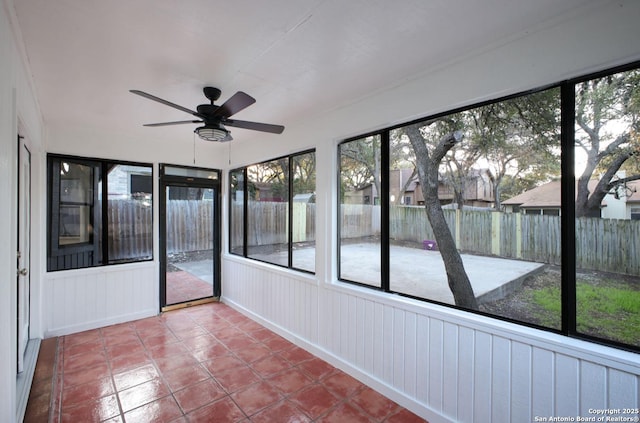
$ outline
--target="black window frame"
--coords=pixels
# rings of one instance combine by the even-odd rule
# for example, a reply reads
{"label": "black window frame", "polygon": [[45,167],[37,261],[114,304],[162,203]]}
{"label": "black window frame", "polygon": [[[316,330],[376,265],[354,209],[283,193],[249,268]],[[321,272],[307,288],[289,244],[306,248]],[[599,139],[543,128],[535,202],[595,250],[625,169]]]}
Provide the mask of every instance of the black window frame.
{"label": "black window frame", "polygon": [[[153,210],[154,204],[152,195],[151,210],[151,245],[150,256],[138,259],[126,259],[109,262],[109,246],[108,179],[109,171],[114,167],[120,165],[129,166],[148,167],[151,172],[150,176],[153,182],[154,168],[152,163],[137,162],[94,158],[48,153],[47,161],[47,272],[51,272],[152,261],[154,260],[153,241],[153,231],[154,223]],[[94,171],[93,180],[93,199],[91,221],[93,228],[88,242],[66,246],[59,244],[59,223],[59,211],[61,202],[59,185],[60,163],[67,162],[93,167]],[[102,193],[94,188],[102,182]],[[98,228],[94,227],[97,220],[100,224]],[[79,258],[83,253],[85,258]]]}
{"label": "black window frame", "polygon": [[[640,347],[583,333],[577,330],[576,265],[575,180],[574,168],[575,154],[575,91],[576,85],[590,80],[640,68],[640,60],[629,63],[509,95],[471,104],[398,124],[388,127],[350,137],[339,142],[336,149],[337,157],[337,231],[336,235],[338,280],[347,283],[391,294],[437,304],[467,312],[567,336],[629,351],[640,352]],[[390,275],[389,202],[381,201],[381,280],[380,286],[374,286],[340,277],[341,220],[340,207],[340,145],[373,136],[381,136],[381,189],[380,198],[389,198],[389,156],[390,144],[389,135],[392,130],[413,124],[449,115],[519,97],[532,94],[559,87],[561,113],[560,128],[561,206],[560,210],[561,234],[561,329],[556,329],[477,310],[471,310],[451,304],[444,303],[391,290],[389,286]]]}
{"label": "black window frame", "polygon": [[[315,274],[315,265],[314,272],[306,269],[298,268],[293,266],[293,231],[291,222],[293,218],[293,187],[294,179],[292,174],[294,158],[300,156],[311,153],[316,154],[315,148],[306,150],[254,163],[237,168],[228,170],[229,182],[229,191],[228,214],[229,218],[227,247],[230,254],[252,260],[313,275]],[[253,166],[284,159],[288,160],[288,173],[287,177],[288,191],[288,204],[287,211],[288,215],[287,242],[288,257],[286,266],[280,264],[259,259],[248,255],[248,186],[248,180],[247,169]],[[242,188],[243,198],[242,203],[243,207],[242,218],[242,244],[241,253],[234,252],[231,244],[233,237],[232,231],[233,225],[233,198],[231,198],[233,178],[231,173],[238,173],[242,174]]]}

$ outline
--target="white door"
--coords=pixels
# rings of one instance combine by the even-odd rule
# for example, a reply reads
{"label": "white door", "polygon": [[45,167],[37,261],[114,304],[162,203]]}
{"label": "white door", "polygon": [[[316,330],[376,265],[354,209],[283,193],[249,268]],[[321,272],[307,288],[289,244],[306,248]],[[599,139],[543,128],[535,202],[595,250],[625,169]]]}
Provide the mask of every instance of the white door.
{"label": "white door", "polygon": [[21,136],[19,142],[18,165],[18,241],[17,264],[17,331],[18,339],[17,352],[18,372],[22,372],[24,367],[24,357],[29,337],[30,311],[30,239],[31,217],[31,154]]}

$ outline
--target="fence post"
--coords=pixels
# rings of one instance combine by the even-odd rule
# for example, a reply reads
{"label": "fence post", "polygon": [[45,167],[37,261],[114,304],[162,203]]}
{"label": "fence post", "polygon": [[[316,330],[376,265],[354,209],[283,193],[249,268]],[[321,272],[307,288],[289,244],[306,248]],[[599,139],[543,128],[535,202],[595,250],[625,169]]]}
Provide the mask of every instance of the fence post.
{"label": "fence post", "polygon": [[522,221],[521,216],[522,218],[522,213],[517,213],[515,214],[516,222],[516,228],[515,232],[516,240],[516,258],[521,259],[522,259]]}
{"label": "fence post", "polygon": [[459,208],[455,209],[455,240],[456,248],[460,250],[461,241],[460,243],[461,225],[461,212]]}
{"label": "fence post", "polygon": [[491,212],[492,219],[491,230],[491,253],[499,257],[501,248],[501,238],[500,240],[501,234],[501,217],[502,213],[498,212]]}
{"label": "fence post", "polygon": [[306,240],[306,214],[307,204],[300,202],[293,202],[293,221],[289,224],[293,224],[292,229],[292,242],[300,242]]}

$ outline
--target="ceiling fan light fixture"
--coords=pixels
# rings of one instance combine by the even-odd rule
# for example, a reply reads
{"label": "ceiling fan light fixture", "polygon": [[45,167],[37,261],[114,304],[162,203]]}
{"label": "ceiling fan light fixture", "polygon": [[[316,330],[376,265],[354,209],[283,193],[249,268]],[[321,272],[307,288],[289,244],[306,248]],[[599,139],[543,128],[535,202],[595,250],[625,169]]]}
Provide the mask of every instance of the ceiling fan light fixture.
{"label": "ceiling fan light fixture", "polygon": [[222,141],[226,139],[229,133],[222,125],[206,125],[201,127],[196,128],[194,132],[202,139],[208,141]]}

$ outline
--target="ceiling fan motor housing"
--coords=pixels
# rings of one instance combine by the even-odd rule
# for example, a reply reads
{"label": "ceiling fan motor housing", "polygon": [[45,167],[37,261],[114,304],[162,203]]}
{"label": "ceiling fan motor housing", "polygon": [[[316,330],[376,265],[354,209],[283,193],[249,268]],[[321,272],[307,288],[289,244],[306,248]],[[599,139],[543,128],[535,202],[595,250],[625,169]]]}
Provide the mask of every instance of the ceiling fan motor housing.
{"label": "ceiling fan motor housing", "polygon": [[197,112],[203,115],[210,115],[214,113],[219,107],[219,106],[211,104],[202,104],[197,106]]}
{"label": "ceiling fan motor housing", "polygon": [[205,97],[209,99],[211,101],[212,105],[214,101],[218,100],[221,94],[221,90],[217,88],[213,87],[204,87],[203,90]]}

